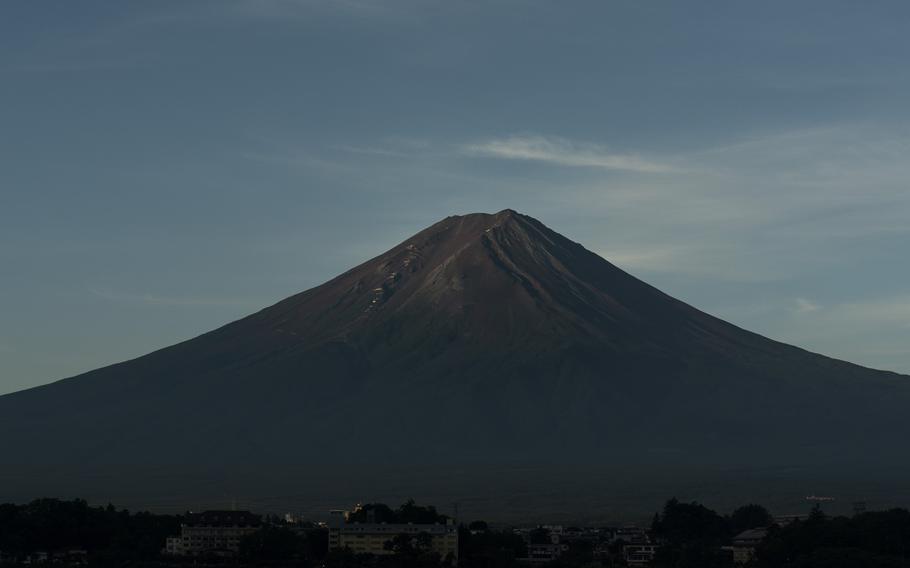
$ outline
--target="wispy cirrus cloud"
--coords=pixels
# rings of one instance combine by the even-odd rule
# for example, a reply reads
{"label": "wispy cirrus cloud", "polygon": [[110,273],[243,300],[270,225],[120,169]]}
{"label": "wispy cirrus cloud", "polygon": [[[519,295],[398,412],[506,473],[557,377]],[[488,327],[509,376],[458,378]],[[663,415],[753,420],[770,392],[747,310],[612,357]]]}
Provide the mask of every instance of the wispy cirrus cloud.
{"label": "wispy cirrus cloud", "polygon": [[808,299],[799,297],[794,300],[794,309],[795,313],[800,314],[810,313],[819,311],[821,308],[821,306],[814,302]]}
{"label": "wispy cirrus cloud", "polygon": [[463,152],[469,155],[491,158],[542,162],[569,167],[579,167],[647,173],[669,173],[679,171],[675,166],[650,160],[634,154],[613,153],[603,146],[596,144],[574,142],[563,138],[534,135],[527,136],[515,135],[504,138],[492,139],[462,146]]}

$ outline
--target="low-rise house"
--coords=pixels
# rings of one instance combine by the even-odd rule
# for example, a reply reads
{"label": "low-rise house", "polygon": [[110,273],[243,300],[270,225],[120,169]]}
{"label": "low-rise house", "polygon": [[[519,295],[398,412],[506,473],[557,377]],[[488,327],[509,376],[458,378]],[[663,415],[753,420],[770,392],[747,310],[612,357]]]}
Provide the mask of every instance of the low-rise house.
{"label": "low-rise house", "polygon": [[571,543],[578,542],[598,543],[601,539],[601,530],[596,528],[587,528],[569,527],[562,533],[561,537],[562,541]]}
{"label": "low-rise house", "polygon": [[563,541],[564,531],[562,525],[545,525],[516,529],[515,533],[523,538],[527,547],[527,556],[518,560],[532,564],[542,564],[557,560],[568,548],[568,544]]}
{"label": "low-rise house", "polygon": [[657,551],[658,545],[654,544],[628,544],[623,546],[623,558],[628,566],[647,566],[652,562]]}
{"label": "low-rise house", "polygon": [[742,532],[734,537],[733,542],[731,547],[734,563],[738,565],[746,564],[754,558],[756,548],[765,538],[768,532],[766,528],[754,528]]}
{"label": "low-rise house", "polygon": [[646,544],[650,543],[650,538],[646,530],[642,528],[634,526],[628,526],[614,529],[612,537],[610,540],[614,543],[621,541],[628,544]]}
{"label": "low-rise house", "polygon": [[532,564],[544,564],[556,560],[567,550],[568,546],[557,541],[556,543],[532,544],[527,544],[527,549],[528,553],[527,557],[522,560]]}

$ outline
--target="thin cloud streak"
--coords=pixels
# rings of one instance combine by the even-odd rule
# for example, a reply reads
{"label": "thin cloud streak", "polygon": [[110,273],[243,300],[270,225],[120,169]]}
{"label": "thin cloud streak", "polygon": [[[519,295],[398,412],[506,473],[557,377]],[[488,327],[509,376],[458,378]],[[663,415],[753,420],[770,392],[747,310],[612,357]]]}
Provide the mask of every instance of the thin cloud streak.
{"label": "thin cloud streak", "polygon": [[805,298],[795,298],[795,313],[802,314],[816,312],[820,310],[821,306]]}
{"label": "thin cloud streak", "polygon": [[538,136],[511,136],[506,138],[489,140],[464,146],[462,151],[469,155],[510,160],[535,161],[570,167],[580,167],[646,173],[670,173],[679,171],[677,168],[645,159],[633,154],[623,154],[611,153],[601,145],[573,142],[563,138]]}

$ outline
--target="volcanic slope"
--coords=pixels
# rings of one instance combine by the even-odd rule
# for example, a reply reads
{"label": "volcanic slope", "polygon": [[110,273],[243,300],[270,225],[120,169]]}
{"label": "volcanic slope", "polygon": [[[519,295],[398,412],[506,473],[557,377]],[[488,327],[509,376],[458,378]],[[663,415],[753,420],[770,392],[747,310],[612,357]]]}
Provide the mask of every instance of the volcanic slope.
{"label": "volcanic slope", "polygon": [[0,468],[31,492],[76,481],[86,488],[113,472],[123,472],[139,485],[154,485],[156,477],[198,471],[201,478],[232,470],[250,487],[268,487],[262,475],[316,466],[327,472],[385,465],[491,468],[501,464],[591,464],[641,468],[686,466],[751,468],[805,464],[827,467],[860,460],[886,466],[907,466],[907,452],[894,452],[910,436],[910,382],[907,377],[835,360],[759,336],[706,314],[651,287],[528,216],[509,211],[448,217],[381,255],[325,283],[202,336],[135,359],[41,387],[0,397]]}

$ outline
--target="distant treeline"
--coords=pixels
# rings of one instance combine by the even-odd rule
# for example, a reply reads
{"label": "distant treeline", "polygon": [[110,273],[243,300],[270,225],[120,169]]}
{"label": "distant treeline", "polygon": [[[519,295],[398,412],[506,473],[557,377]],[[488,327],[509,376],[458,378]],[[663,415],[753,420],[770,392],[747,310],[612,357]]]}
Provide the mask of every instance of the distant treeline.
{"label": "distant treeline", "polygon": [[449,517],[438,513],[434,506],[418,506],[412,498],[394,510],[387,505],[380,503],[371,503],[360,506],[348,514],[347,521],[353,523],[363,523],[370,522],[375,523],[404,524],[408,523],[421,524],[430,524],[445,523]]}
{"label": "distant treeline", "polygon": [[124,562],[150,560],[158,557],[167,537],[179,533],[180,518],[176,516],[152,514],[145,512],[131,513],[126,510],[117,510],[114,506],[92,507],[83,500],[64,501],[56,499],[40,499],[24,505],[0,504],[0,555],[5,559],[23,558],[38,552],[85,550],[94,565],[116,564]]}
{"label": "distant treeline", "polygon": [[864,513],[850,517],[827,517],[818,509],[805,521],[798,521],[783,527],[772,527],[767,538],[758,548],[756,568],[855,568],[910,568],[910,511],[903,509]]}
{"label": "distant treeline", "polygon": [[755,558],[746,566],[755,568],[910,568],[910,512],[904,509],[864,513],[849,517],[829,517],[817,506],[806,519],[778,526],[764,508],[757,505],[743,506],[727,518],[697,503],[681,503],[674,499],[667,502],[662,512],[656,515],[652,524],[652,534],[660,546],[652,566],[659,568],[728,568],[733,565],[729,554],[721,548],[742,530],[759,527],[768,528],[768,536],[756,547]]}
{"label": "distant treeline", "polygon": [[[448,565],[421,540],[403,536],[389,539],[390,556],[357,555],[347,550],[327,551],[327,531],[312,524],[289,525],[277,517],[267,516],[261,530],[242,539],[238,556],[232,559],[179,559],[160,556],[167,536],[179,535],[181,516],[119,510],[112,506],[92,507],[82,500],[40,499],[24,505],[0,504],[0,557],[12,565],[38,552],[83,550],[89,566],[176,566],[180,565],[297,566],[308,568],[437,568]],[[818,507],[805,519],[777,527],[766,508],[747,504],[726,517],[698,503],[684,503],[672,498],[653,519],[650,534],[659,547],[652,565],[656,568],[730,568],[734,565],[729,551],[724,549],[740,531],[758,527],[771,527],[747,568],[910,568],[910,512],[904,509],[864,513],[849,517],[827,517]],[[515,568],[527,554],[528,542],[510,528],[493,529],[482,520],[459,526],[459,566],[471,568]],[[548,564],[552,568],[624,567],[621,541],[602,542],[570,541],[561,558]],[[368,504],[352,515],[354,521],[433,523],[447,520],[432,507],[418,506],[411,500],[395,510],[383,504]],[[546,528],[530,531],[530,543],[547,542]]]}

